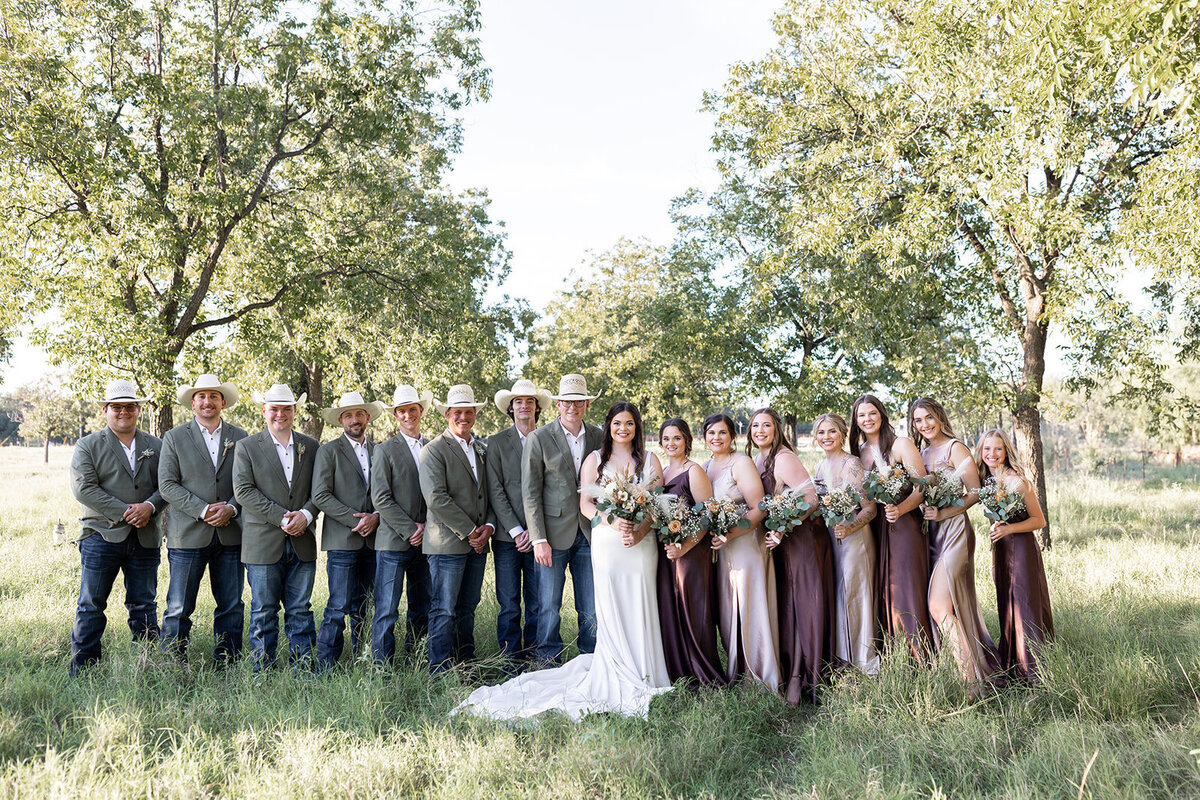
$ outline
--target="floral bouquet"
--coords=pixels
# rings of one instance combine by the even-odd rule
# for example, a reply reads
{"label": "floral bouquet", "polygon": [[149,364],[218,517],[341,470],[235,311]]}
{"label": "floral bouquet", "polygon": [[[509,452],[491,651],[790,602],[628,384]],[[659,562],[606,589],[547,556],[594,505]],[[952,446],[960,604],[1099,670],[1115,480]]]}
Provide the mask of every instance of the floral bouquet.
{"label": "floral bouquet", "polygon": [[655,499],[654,512],[651,527],[660,542],[666,544],[682,544],[689,540],[697,538],[702,534],[702,513],[698,508],[681,500],[678,496],[670,494],[659,494]]}
{"label": "floral bouquet", "polygon": [[820,511],[827,525],[831,528],[850,521],[857,515],[862,496],[854,486],[847,484],[841,487],[830,490],[820,498]]}
{"label": "floral bouquet", "polygon": [[747,516],[749,509],[747,505],[728,498],[714,498],[696,505],[696,510],[702,514],[702,529],[710,532],[714,536],[725,540],[730,532],[736,529],[745,530],[750,529],[750,522]]}
{"label": "floral bouquet", "polygon": [[887,505],[894,506],[898,504],[908,488],[913,484],[913,480],[902,463],[873,469],[865,471],[863,487],[868,499]]}
{"label": "floral bouquet", "polygon": [[805,499],[802,488],[791,488],[773,495],[767,495],[759,504],[759,509],[766,512],[764,523],[765,529],[777,533],[779,539],[791,532],[793,528],[800,525],[803,519],[814,506]]}
{"label": "floral bouquet", "polygon": [[[924,504],[938,509],[964,506],[967,490],[962,480],[960,470],[948,469],[932,470],[926,477],[914,477],[911,481],[924,492]],[[964,462],[964,466],[969,466],[971,462]]]}
{"label": "floral bouquet", "polygon": [[986,518],[995,522],[1006,523],[1026,510],[1024,496],[1021,490],[1020,478],[998,481],[994,478],[989,478],[980,489],[975,490]]}
{"label": "floral bouquet", "polygon": [[592,528],[602,524],[603,517],[614,517],[640,523],[649,515],[654,513],[654,498],[662,492],[662,487],[655,485],[658,481],[656,477],[641,482],[630,472],[626,470],[615,475],[606,481],[586,486],[581,490],[594,499],[598,513],[592,520]]}

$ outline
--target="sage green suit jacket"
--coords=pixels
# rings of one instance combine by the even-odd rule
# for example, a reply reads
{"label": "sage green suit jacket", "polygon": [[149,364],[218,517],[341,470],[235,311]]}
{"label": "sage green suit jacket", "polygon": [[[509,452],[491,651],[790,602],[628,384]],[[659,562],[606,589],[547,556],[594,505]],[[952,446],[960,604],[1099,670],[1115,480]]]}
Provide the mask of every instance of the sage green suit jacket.
{"label": "sage green suit jacket", "polygon": [[[321,550],[357,551],[366,546],[373,549],[376,533],[365,537],[351,531],[361,521],[354,517],[355,513],[374,513],[374,507],[367,482],[364,478],[360,464],[347,437],[343,435],[321,446],[317,453],[313,476],[312,501],[324,513],[321,531]],[[374,454],[375,444],[367,439],[366,446],[369,458]]]}
{"label": "sage green suit jacket", "polygon": [[477,526],[490,522],[489,511],[486,455],[482,440],[476,437],[471,441],[476,453],[476,461],[479,478],[475,479],[466,455],[452,434],[447,430],[424,447],[421,454],[420,483],[427,508],[427,521],[423,544],[424,553],[432,555],[453,554],[465,554],[472,551],[467,538]]}
{"label": "sage green suit jacket", "polygon": [[[591,524],[579,509],[579,480],[563,428],[559,420],[555,419],[531,433],[526,443],[522,461],[522,495],[528,530],[532,541],[547,540],[553,549],[563,550],[571,547],[581,530],[590,542]],[[584,457],[600,447],[602,435],[599,427],[585,423]]]}
{"label": "sage green suit jacket", "polygon": [[315,561],[317,554],[315,535],[316,520],[319,510],[311,501],[312,478],[319,442],[293,429],[293,481],[289,487],[270,432],[265,429],[240,441],[235,450],[233,473],[234,494],[242,507],[242,542],[241,555],[243,563],[260,565],[275,564],[283,555],[287,536],[280,527],[286,512],[307,509],[314,519],[302,534],[292,537],[293,547],[301,561]]}
{"label": "sage green suit jacket", "polygon": [[[208,546],[215,530],[221,544],[228,546],[240,545],[241,539],[241,509],[233,493],[234,445],[248,435],[247,431],[222,420],[217,467],[215,469],[195,418],[176,427],[164,435],[158,470],[159,489],[171,506],[166,523],[168,547],[194,549]],[[237,513],[226,527],[215,528],[202,521],[207,506],[217,502],[228,502],[237,509]]]}
{"label": "sage green suit jacket", "polygon": [[161,546],[161,515],[167,504],[158,489],[158,465],[162,444],[160,439],[140,430],[135,431],[136,467],[132,472],[119,440],[109,427],[83,437],[75,445],[70,470],[72,493],[81,505],[81,540],[97,533],[112,543],[124,542],[134,528],[121,517],[135,503],[150,502],[156,509],[146,526],[137,530],[138,540],[143,547],[156,548]]}
{"label": "sage green suit jacket", "polygon": [[513,538],[510,532],[514,527],[527,528],[522,491],[522,465],[523,447],[518,429],[513,426],[488,438],[487,453],[489,500],[498,527],[493,538],[501,541],[512,542]]}
{"label": "sage green suit jacket", "polygon": [[[404,436],[398,433],[375,448],[371,468],[371,494],[374,505],[381,517],[375,540],[375,548],[379,551],[405,552],[412,547],[409,540],[418,525],[426,522],[426,504],[422,493],[417,463]],[[421,444],[428,444],[428,440],[422,437]]]}

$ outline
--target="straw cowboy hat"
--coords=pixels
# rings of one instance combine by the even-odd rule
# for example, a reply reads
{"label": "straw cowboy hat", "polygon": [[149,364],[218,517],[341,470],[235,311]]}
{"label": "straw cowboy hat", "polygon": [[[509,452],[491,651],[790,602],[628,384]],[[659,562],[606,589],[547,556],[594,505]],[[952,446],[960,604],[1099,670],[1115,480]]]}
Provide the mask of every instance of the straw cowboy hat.
{"label": "straw cowboy hat", "polygon": [[136,387],[131,381],[124,379],[116,379],[107,384],[104,397],[97,401],[103,404],[114,403],[136,403],[140,404],[148,401],[149,397],[138,397]]}
{"label": "straw cowboy hat", "polygon": [[417,390],[413,387],[409,385],[399,385],[395,389],[391,405],[392,411],[402,406],[413,404],[419,404],[423,411],[428,410],[433,404],[433,396],[431,391],[427,390],[418,394]]}
{"label": "straw cowboy hat", "polygon": [[366,402],[360,392],[349,392],[341,395],[337,406],[322,410],[322,416],[326,424],[338,426],[341,414],[347,411],[358,409],[363,409],[369,414],[371,421],[379,419],[387,408],[381,402]]}
{"label": "straw cowboy hat", "polygon": [[274,384],[264,393],[254,392],[252,396],[255,403],[262,405],[287,405],[300,406],[304,405],[307,399],[307,393],[302,393],[298,399],[294,397],[292,390],[284,384]]}
{"label": "straw cowboy hat", "polygon": [[447,393],[447,398],[445,404],[435,401],[435,407],[439,413],[445,413],[448,409],[470,407],[478,409],[486,405],[485,401],[476,403],[473,389],[470,385],[461,384],[450,387]]}
{"label": "straw cowboy hat", "polygon": [[193,386],[181,386],[177,391],[177,402],[182,406],[191,407],[193,395],[198,391],[214,390],[221,393],[226,403],[226,409],[230,409],[237,405],[240,395],[236,387],[231,383],[222,383],[216,375],[210,374],[201,374],[196,380]]}
{"label": "straw cowboy hat", "polygon": [[566,374],[560,380],[558,394],[551,397],[555,400],[566,400],[570,401],[579,400],[595,400],[598,395],[588,395],[586,379],[582,374]]}
{"label": "straw cowboy hat", "polygon": [[503,413],[507,413],[510,402],[517,397],[534,397],[543,409],[548,409],[551,401],[550,392],[544,389],[538,389],[532,381],[525,379],[519,379],[513,385],[511,390],[501,390],[495,395],[494,402],[498,409]]}

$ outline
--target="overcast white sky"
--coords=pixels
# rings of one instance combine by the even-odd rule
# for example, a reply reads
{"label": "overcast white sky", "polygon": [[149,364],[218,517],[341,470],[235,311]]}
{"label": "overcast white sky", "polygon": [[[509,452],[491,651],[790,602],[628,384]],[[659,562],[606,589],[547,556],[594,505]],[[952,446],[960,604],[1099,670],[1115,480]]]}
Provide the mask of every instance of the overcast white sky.
{"label": "overcast white sky", "polygon": [[[491,216],[505,223],[513,269],[503,291],[526,299],[539,311],[588,258],[588,251],[605,251],[623,236],[667,243],[673,235],[668,216],[670,200],[690,187],[715,184],[714,156],[709,150],[714,120],[700,111],[703,92],[720,90],[734,61],[758,59],[774,42],[770,21],[782,0],[609,0],[595,3],[566,0],[483,0],[482,47],[494,81],[491,100],[465,109],[463,150],[449,179],[455,188],[484,187],[492,199]],[[4,389],[31,382],[47,369],[43,354],[20,341],[10,365],[3,370]]]}

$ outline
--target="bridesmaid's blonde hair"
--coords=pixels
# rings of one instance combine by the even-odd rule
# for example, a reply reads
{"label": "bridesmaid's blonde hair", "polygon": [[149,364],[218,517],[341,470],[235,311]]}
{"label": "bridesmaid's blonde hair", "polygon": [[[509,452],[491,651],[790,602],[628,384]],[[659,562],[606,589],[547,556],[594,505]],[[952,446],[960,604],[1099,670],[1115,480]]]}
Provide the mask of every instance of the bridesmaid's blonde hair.
{"label": "bridesmaid's blonde hair", "polygon": [[825,422],[831,422],[843,437],[843,447],[847,447],[849,440],[849,427],[844,418],[835,413],[826,413],[819,416],[814,420],[812,429],[814,442],[816,441],[816,430]]}
{"label": "bridesmaid's blonde hair", "polygon": [[1026,475],[1022,467],[1014,445],[1011,438],[1005,430],[998,428],[992,428],[983,433],[976,442],[974,457],[981,485],[990,477],[988,466],[982,460],[983,443],[990,438],[996,438],[1001,441],[1005,449],[1005,457],[1001,466],[1022,478],[1026,480]]}

